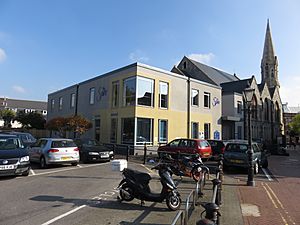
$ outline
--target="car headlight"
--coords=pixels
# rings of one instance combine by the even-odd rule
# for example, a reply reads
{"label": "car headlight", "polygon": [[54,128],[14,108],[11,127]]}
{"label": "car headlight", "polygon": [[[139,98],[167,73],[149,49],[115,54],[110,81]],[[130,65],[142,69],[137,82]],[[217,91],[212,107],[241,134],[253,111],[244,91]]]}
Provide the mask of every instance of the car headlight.
{"label": "car headlight", "polygon": [[29,156],[23,156],[25,157],[21,157],[20,162],[25,162],[29,161]]}
{"label": "car headlight", "polygon": [[110,151],[109,154],[112,155],[115,153],[112,151]]}
{"label": "car headlight", "polygon": [[99,153],[97,152],[89,152],[89,155],[99,155]]}

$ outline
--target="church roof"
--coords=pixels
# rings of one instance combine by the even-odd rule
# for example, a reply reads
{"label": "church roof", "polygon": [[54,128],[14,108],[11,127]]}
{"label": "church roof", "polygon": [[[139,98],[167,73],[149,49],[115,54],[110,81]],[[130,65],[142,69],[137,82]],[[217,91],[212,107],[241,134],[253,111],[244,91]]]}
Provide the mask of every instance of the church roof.
{"label": "church roof", "polygon": [[212,81],[216,84],[220,86],[221,83],[230,82],[240,80],[235,76],[220,70],[207,65],[201,63],[196,61],[189,58],[189,60],[203,73],[199,73],[198,78],[196,77],[193,78],[198,79],[203,79],[205,75],[206,76]]}

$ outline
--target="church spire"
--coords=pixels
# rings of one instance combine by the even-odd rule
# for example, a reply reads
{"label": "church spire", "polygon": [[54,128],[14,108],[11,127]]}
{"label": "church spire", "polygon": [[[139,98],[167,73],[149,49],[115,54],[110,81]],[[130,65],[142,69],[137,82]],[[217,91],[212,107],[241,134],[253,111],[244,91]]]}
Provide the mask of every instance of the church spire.
{"label": "church spire", "polygon": [[269,21],[269,19],[268,18],[267,25],[265,39],[264,45],[263,56],[261,62],[261,67],[262,83],[267,83],[269,88],[272,88],[277,86],[280,87],[278,77],[278,63],[277,58],[274,53],[274,51],[271,33]]}

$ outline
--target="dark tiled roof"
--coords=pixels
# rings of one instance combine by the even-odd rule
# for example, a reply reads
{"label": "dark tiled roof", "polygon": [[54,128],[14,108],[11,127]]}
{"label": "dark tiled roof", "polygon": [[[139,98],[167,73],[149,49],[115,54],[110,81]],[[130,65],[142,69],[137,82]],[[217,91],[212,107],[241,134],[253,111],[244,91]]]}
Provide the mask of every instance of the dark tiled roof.
{"label": "dark tiled roof", "polygon": [[[201,79],[205,76],[209,77],[209,80],[213,81],[214,83],[220,86],[221,83],[236,81],[240,80],[235,76],[225,72],[212,67],[206,65],[191,59],[189,59],[202,73],[203,74],[199,73],[199,78]],[[199,79],[197,78],[195,77],[195,79]]]}
{"label": "dark tiled roof", "polygon": [[258,83],[258,88],[260,92],[262,92],[265,84],[263,83],[259,84]]}
{"label": "dark tiled roof", "polygon": [[47,110],[47,102],[39,101],[22,100],[12,99],[6,99],[7,107],[11,108],[26,109],[32,109]]}
{"label": "dark tiled roof", "polygon": [[231,82],[223,83],[221,85],[223,92],[230,93],[237,92],[242,94],[245,88],[247,88],[249,84],[250,83],[252,78],[247,79],[241,80]]}

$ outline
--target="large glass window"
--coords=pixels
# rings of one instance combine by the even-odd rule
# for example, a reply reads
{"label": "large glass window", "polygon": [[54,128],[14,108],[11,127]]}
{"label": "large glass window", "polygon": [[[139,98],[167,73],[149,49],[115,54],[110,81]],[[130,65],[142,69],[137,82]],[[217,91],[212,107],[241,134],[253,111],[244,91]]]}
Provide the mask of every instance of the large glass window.
{"label": "large glass window", "polygon": [[136,144],[144,144],[145,142],[148,143],[152,143],[152,129],[153,119],[143,118],[137,118],[137,125],[136,140]]}
{"label": "large glass window", "polygon": [[118,82],[113,82],[112,85],[112,106],[113,108],[118,107],[119,99],[119,82],[117,81]]}
{"label": "large glass window", "polygon": [[167,120],[159,120],[159,143],[167,143],[167,137],[168,125]]}
{"label": "large glass window", "polygon": [[204,107],[206,108],[210,108],[210,93],[206,92],[204,92]]}
{"label": "large glass window", "polygon": [[75,93],[72,93],[70,97],[70,107],[73,108],[75,107]]}
{"label": "large glass window", "polygon": [[90,104],[94,104],[95,102],[95,88],[90,88],[90,92],[89,99]]}
{"label": "large glass window", "polygon": [[122,144],[134,144],[134,125],[135,123],[134,118],[123,118],[122,121]]}
{"label": "large glass window", "polygon": [[192,89],[192,105],[195,106],[199,106],[199,90]]}
{"label": "large glass window", "polygon": [[131,106],[135,105],[136,91],[136,78],[134,77],[130,78],[129,78],[125,80],[124,81],[124,95],[123,93],[124,99],[124,106]]}
{"label": "large glass window", "polygon": [[62,110],[63,104],[63,98],[61,96],[59,99],[59,110]]}
{"label": "large glass window", "polygon": [[199,135],[198,136],[199,132],[199,123],[195,122],[192,122],[191,125],[191,134],[192,138],[198,139]]}
{"label": "large glass window", "polygon": [[112,143],[116,143],[117,139],[117,118],[112,118],[111,121],[111,126],[110,141]]}
{"label": "large glass window", "polygon": [[137,99],[138,105],[151,106],[153,106],[153,102],[154,84],[154,80],[140,77],[138,77],[137,97]]}
{"label": "large glass window", "polygon": [[210,127],[210,123],[205,123],[204,126],[204,139],[210,139],[211,134],[210,129],[211,125]]}
{"label": "large glass window", "polygon": [[168,108],[168,83],[162,82],[160,82],[159,85],[159,105],[160,103],[159,107],[162,108]]}

